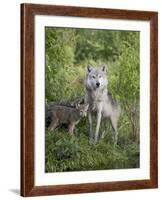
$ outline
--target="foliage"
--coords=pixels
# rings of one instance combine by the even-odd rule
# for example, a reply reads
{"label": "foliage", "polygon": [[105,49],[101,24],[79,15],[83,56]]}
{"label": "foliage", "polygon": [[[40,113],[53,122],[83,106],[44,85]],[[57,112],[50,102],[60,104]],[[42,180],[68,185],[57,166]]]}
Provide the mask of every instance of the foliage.
{"label": "foliage", "polygon": [[46,130],[46,171],[64,171],[79,170],[124,168],[137,167],[139,166],[139,85],[139,60],[139,32],[135,31],[126,31],[104,30],[87,29],[59,28],[46,27],[45,33],[46,69],[45,81],[46,103],[53,101],[55,102],[72,100],[79,96],[84,96],[85,92],[84,85],[84,81],[86,74],[86,70],[87,64],[91,64],[95,66],[105,63],[107,66],[108,90],[112,93],[113,97],[117,99],[120,103],[122,108],[122,114],[119,123],[119,145],[115,148],[112,143],[112,128],[107,124],[107,133],[105,138],[96,145],[94,146],[89,145],[87,133],[87,120],[83,120],[78,125],[76,132],[76,137],[71,137],[67,134],[67,130],[61,129],[58,130],[53,133]]}
{"label": "foliage", "polygon": [[46,130],[46,172],[53,172],[74,171],[87,170],[110,169],[133,168],[139,167],[139,148],[137,144],[128,142],[123,145],[121,144],[114,146],[109,142],[108,143],[109,138],[107,135],[105,139],[100,140],[97,145],[89,145],[88,138],[82,130],[83,129],[77,129],[81,132],[75,136],[69,136],[65,130],[59,130],[52,133]]}

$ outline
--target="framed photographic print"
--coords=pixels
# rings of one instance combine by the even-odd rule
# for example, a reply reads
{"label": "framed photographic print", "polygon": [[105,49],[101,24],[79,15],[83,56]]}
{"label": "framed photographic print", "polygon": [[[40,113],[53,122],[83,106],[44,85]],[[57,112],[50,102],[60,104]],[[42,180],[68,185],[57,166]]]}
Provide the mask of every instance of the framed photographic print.
{"label": "framed photographic print", "polygon": [[51,195],[111,191],[135,189],[158,188],[158,174],[157,145],[158,141],[157,128],[157,116],[158,104],[157,99],[158,57],[158,12],[140,11],[78,7],[29,4],[21,4],[21,11],[21,196]]}

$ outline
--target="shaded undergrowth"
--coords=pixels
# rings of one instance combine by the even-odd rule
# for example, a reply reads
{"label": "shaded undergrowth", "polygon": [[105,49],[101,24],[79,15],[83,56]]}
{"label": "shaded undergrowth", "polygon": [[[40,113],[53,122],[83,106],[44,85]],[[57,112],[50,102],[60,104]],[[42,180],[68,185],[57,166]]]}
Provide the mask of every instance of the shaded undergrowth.
{"label": "shaded undergrowth", "polygon": [[128,134],[124,135],[125,134],[119,134],[118,145],[114,146],[113,143],[112,131],[108,128],[107,134],[106,134],[104,139],[100,139],[96,145],[90,145],[88,141],[88,136],[86,127],[83,121],[75,131],[75,136],[70,136],[67,132],[66,128],[61,128],[56,130],[52,132],[46,130],[45,142],[46,148],[45,153],[46,163],[46,167],[45,165],[46,172],[53,172],[76,171],[90,170],[109,169],[117,169],[138,168],[139,166],[139,146],[136,142],[132,142],[131,138],[128,137]]}

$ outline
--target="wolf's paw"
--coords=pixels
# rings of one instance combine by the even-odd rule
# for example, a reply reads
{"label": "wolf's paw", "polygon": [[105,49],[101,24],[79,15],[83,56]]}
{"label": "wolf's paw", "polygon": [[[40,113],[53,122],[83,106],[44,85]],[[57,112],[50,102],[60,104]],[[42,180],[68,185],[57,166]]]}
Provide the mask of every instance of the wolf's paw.
{"label": "wolf's paw", "polygon": [[97,139],[94,139],[93,144],[96,145],[98,141]]}
{"label": "wolf's paw", "polygon": [[93,138],[90,138],[89,140],[89,144],[92,145],[94,144],[94,142]]}

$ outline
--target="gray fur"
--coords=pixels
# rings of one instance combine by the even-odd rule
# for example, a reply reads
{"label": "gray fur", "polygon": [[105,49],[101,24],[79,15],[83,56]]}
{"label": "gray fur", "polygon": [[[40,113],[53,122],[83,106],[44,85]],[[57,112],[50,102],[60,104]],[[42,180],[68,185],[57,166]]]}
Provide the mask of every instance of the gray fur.
{"label": "gray fur", "polygon": [[[100,126],[102,119],[110,119],[112,126],[114,134],[115,143],[117,143],[118,133],[117,129],[117,125],[120,114],[121,111],[120,106],[112,97],[108,92],[107,87],[108,83],[106,75],[106,70],[105,66],[103,66],[99,68],[95,68],[91,66],[87,66],[87,74],[85,82],[86,91],[85,100],[86,103],[89,104],[88,114],[89,124],[89,133],[90,143],[95,143],[98,141]],[[96,117],[96,128],[94,133],[93,130],[92,123],[93,125],[92,116],[94,113]]]}
{"label": "gray fur", "polygon": [[49,126],[49,130],[53,130],[57,128],[59,125],[63,124],[67,124],[68,126],[68,132],[72,135],[73,135],[75,127],[76,124],[79,123],[79,122],[82,117],[86,117],[88,108],[88,105],[83,104],[83,105],[78,104],[76,107],[72,107],[60,105],[53,105],[50,109],[50,113],[49,113],[51,120],[51,122]]}

